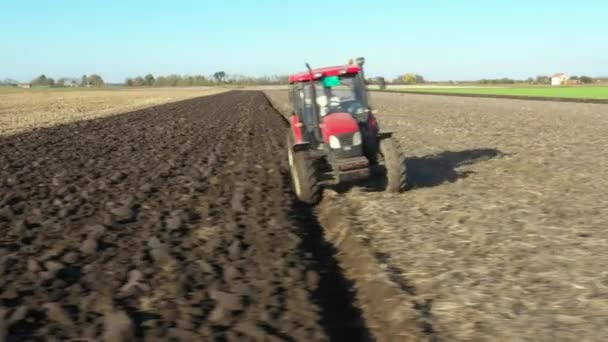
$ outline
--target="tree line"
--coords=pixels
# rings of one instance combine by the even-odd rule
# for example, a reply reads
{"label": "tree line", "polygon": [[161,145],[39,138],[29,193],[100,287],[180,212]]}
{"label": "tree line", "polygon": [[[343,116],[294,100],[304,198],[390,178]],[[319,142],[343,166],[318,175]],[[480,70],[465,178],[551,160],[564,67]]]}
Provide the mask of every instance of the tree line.
{"label": "tree line", "polygon": [[[198,75],[180,75],[174,74],[166,76],[155,76],[151,74],[125,79],[124,85],[131,87],[177,87],[200,86],[213,86],[221,84],[242,85],[279,85],[288,83],[288,76],[284,75],[263,76],[255,77],[237,74],[229,74],[223,71],[218,71],[210,76]],[[83,75],[80,79],[72,78],[60,78],[56,80],[43,74],[31,80],[30,84],[35,87],[102,87],[106,84],[99,74]],[[459,82],[451,81],[438,83],[475,83],[489,85],[524,83],[542,85],[551,83],[551,76],[539,75],[524,80],[507,78],[485,79],[466,82]],[[376,84],[383,88],[388,84],[422,84],[427,82],[423,76],[415,73],[404,73],[389,81],[380,76],[368,80],[368,84]],[[574,75],[568,79],[574,83],[579,82],[583,84],[593,83],[596,79],[585,75],[578,76]],[[20,82],[13,79],[0,80],[0,86],[17,86]],[[597,80],[605,82],[606,78],[597,78]]]}
{"label": "tree line", "polygon": [[5,78],[7,79],[0,80],[0,86],[4,86],[2,87],[9,86],[16,86],[19,82],[19,81],[9,78]]}
{"label": "tree line", "polygon": [[582,83],[590,83],[594,82],[594,80],[593,78],[588,76],[583,75],[581,76],[572,76],[571,75],[570,80],[578,81],[577,80],[581,82]]}
{"label": "tree line", "polygon": [[[487,85],[510,84],[520,83],[539,84],[551,84],[551,76],[540,75],[535,77],[530,77],[524,80],[522,79],[514,79],[505,77],[493,79],[482,79],[469,82]],[[407,73],[399,75],[390,82],[392,84],[422,84],[427,83],[423,76],[415,73]],[[569,80],[586,84],[593,83],[595,78],[583,75],[581,76],[571,76]],[[370,79],[369,84],[378,84],[382,87],[385,83],[384,79],[381,77]],[[453,80],[446,83],[455,83]],[[378,80],[382,79],[382,81]]]}
{"label": "tree line", "polygon": [[194,86],[207,86],[212,85],[212,82],[206,77],[202,75],[187,76],[177,75],[160,76],[156,77],[151,74],[148,74],[144,76],[138,76],[134,78],[127,78],[125,81],[125,85],[131,87],[142,87],[146,86],[150,87],[154,86],[159,87],[171,87]]}
{"label": "tree line", "polygon": [[395,78],[392,83],[395,84],[421,84],[425,83],[425,80],[423,76],[418,74],[412,73],[406,73],[401,75],[400,75]]}
{"label": "tree line", "polygon": [[[512,79],[508,78],[490,79],[482,79],[477,81],[477,83],[484,84],[512,84],[517,83],[540,84],[551,84],[551,77],[544,75],[539,75],[535,77],[530,77],[525,80]],[[594,79],[588,76],[571,76],[568,80],[577,81],[586,84],[595,82]]]}
{"label": "tree line", "polygon": [[[105,83],[102,77],[96,74],[88,75],[83,75],[80,80],[73,78],[60,78],[56,80],[54,78],[48,77],[44,74],[42,74],[29,82],[30,85],[34,87],[74,87],[78,86],[83,87],[103,87]],[[17,80],[11,79],[4,79],[6,80],[0,81],[0,85],[5,86],[16,86],[21,83]]]}
{"label": "tree line", "polygon": [[220,84],[245,85],[262,85],[287,84],[289,77],[280,75],[255,77],[236,74],[228,74],[223,71],[217,71],[212,76],[196,75],[180,75],[174,74],[166,76],[155,76],[152,74],[125,79],[125,85],[131,87],[176,87],[199,86],[212,86]]}

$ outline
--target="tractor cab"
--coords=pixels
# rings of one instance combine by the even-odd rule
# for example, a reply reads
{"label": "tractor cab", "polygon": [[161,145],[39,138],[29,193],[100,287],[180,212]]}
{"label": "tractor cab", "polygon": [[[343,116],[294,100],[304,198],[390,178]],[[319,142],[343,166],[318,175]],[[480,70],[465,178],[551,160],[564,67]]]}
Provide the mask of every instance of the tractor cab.
{"label": "tractor cab", "polygon": [[[315,130],[323,131],[324,126],[323,121],[335,121],[336,116],[328,117],[334,114],[342,114],[343,122],[354,119],[356,123],[366,124],[370,111],[368,104],[367,95],[361,67],[354,65],[344,65],[317,69],[292,75],[289,79],[290,83],[290,100],[295,115],[301,128],[301,141],[317,146],[324,144],[323,134],[315,134]],[[352,130],[354,126],[346,124]]]}
{"label": "tractor cab", "polygon": [[350,62],[346,65],[313,69],[307,64],[307,71],[298,73],[289,77],[289,96],[292,107],[292,114],[290,118],[290,129],[287,135],[288,156],[294,190],[301,201],[308,203],[315,203],[320,199],[322,187],[369,178],[372,174],[372,169],[383,168],[386,181],[386,188],[392,191],[400,191],[403,187],[405,179],[405,165],[402,161],[399,150],[390,133],[379,133],[378,125],[369,105],[363,70],[364,58],[358,58],[356,65]]}

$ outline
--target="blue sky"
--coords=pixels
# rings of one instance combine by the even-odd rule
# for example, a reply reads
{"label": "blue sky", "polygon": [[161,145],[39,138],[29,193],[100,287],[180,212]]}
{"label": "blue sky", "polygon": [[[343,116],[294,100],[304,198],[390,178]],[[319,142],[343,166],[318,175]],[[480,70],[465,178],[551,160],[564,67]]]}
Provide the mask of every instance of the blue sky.
{"label": "blue sky", "polygon": [[314,66],[342,64],[350,57],[365,56],[367,60],[367,74],[390,77],[407,72],[416,72],[431,80],[468,79],[507,77],[521,78],[558,72],[608,76],[608,1],[513,0],[507,1],[421,1],[261,0],[171,1],[107,0],[103,1],[67,0],[1,0],[0,5],[0,79],[8,77],[26,81],[42,73],[52,77],[79,76],[83,74],[99,73],[108,81],[122,81],[127,77],[150,72],[154,74],[211,74],[216,71],[253,75],[285,74],[302,69],[306,60]]}

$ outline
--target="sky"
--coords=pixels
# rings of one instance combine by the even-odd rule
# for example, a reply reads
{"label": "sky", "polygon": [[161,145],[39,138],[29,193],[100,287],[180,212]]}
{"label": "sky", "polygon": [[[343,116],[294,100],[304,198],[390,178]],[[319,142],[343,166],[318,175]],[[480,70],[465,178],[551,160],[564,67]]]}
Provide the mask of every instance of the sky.
{"label": "sky", "polygon": [[25,81],[42,74],[52,77],[79,77],[84,74],[98,73],[108,82],[122,82],[125,78],[139,75],[198,74],[208,75],[221,70],[231,74],[261,75],[284,74],[300,71],[306,62],[314,66],[343,65],[352,57],[364,56],[366,60],[366,75],[390,77],[409,72],[419,73],[429,80],[469,80],[485,78],[524,78],[563,72],[573,75],[608,76],[608,0],[579,0],[441,1],[377,0],[373,1],[313,0],[200,0],[196,1],[116,0],[0,0],[0,79],[9,78]]}

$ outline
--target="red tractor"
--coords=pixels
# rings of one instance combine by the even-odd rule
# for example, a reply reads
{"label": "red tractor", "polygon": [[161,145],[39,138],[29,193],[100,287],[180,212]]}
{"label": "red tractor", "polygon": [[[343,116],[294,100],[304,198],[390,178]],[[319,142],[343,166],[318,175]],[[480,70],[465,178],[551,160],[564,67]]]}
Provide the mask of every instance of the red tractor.
{"label": "red tractor", "polygon": [[308,70],[289,77],[290,88],[289,95],[293,110],[290,120],[290,129],[287,135],[288,156],[293,188],[299,200],[306,203],[315,204],[320,200],[323,187],[337,185],[367,179],[373,175],[381,174],[385,190],[392,192],[402,191],[406,184],[406,168],[397,143],[390,132],[380,132],[376,119],[369,104],[363,71],[364,58],[357,58],[357,63],[340,66],[312,69],[306,64]]}

